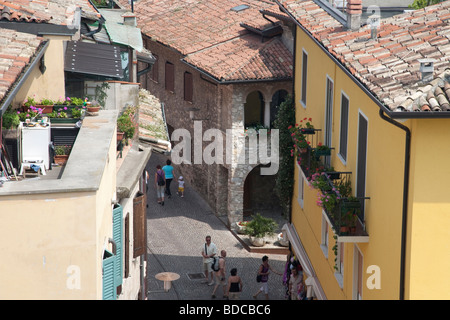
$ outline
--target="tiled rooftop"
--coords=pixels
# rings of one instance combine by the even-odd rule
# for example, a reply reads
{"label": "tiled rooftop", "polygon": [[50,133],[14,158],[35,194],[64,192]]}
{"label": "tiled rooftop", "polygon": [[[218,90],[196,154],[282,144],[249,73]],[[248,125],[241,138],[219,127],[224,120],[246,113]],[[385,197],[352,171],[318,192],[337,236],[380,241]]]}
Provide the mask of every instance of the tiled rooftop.
{"label": "tiled rooftop", "polygon": [[6,1],[0,0],[0,20],[27,22],[47,23],[61,25],[71,24],[74,16],[75,8],[79,6],[82,10],[81,15],[95,20],[100,17],[99,13],[97,11],[88,0],[22,0]]}
{"label": "tiled rooftop", "polygon": [[445,1],[437,5],[387,18],[381,19],[376,38],[371,40],[370,26],[366,25],[355,31],[348,30],[328,13],[312,0],[301,1],[291,0],[279,0],[283,7],[315,38],[333,55],[365,86],[386,106],[391,110],[397,110],[412,111],[413,109],[400,107],[410,100],[409,96],[416,96],[419,89],[427,85],[421,81],[420,64],[418,59],[429,58],[435,59],[434,68],[434,75],[440,75],[449,67],[450,53],[450,26],[448,22],[450,18],[450,1]]}
{"label": "tiled rooftop", "polygon": [[31,58],[35,55],[43,41],[43,39],[34,35],[19,32],[7,29],[0,29],[0,102],[2,101],[8,91],[13,85],[24,70],[26,66],[31,60]]}
{"label": "tiled rooftop", "polygon": [[[244,28],[240,23],[246,23],[258,30],[271,23],[263,17],[260,10],[265,9],[280,12],[278,6],[271,1],[265,0],[210,0],[206,1],[194,0],[140,0],[134,4],[134,10],[138,18],[138,27],[149,37],[186,55],[185,61],[209,73],[220,80],[284,79],[292,77],[292,56],[287,50],[281,41],[274,39],[261,42],[261,37]],[[248,5],[247,9],[236,12],[230,9],[243,4]],[[122,5],[129,8],[128,0],[119,0]],[[270,56],[279,53],[280,57]],[[270,17],[275,23],[277,18]]]}
{"label": "tiled rooftop", "polygon": [[221,81],[247,80],[274,79],[279,79],[292,77],[293,69],[292,55],[281,42],[280,38],[276,37],[262,43],[260,37],[252,34],[250,34],[219,44],[216,46],[188,55],[184,60],[189,63],[198,67],[210,74]]}

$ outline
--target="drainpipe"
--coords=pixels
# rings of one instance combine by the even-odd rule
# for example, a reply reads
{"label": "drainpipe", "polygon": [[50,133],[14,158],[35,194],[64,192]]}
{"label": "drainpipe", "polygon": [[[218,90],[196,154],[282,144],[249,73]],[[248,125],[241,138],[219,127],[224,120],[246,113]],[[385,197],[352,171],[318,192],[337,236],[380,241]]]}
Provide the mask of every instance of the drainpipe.
{"label": "drainpipe", "polygon": [[405,140],[405,159],[404,174],[403,197],[402,220],[401,249],[400,266],[400,286],[399,299],[404,301],[405,289],[405,271],[406,249],[407,218],[407,217],[409,186],[410,157],[411,141],[411,133],[408,127],[401,124],[386,116],[380,108],[379,113],[381,118],[390,123],[405,131],[406,135]]}
{"label": "drainpipe", "polygon": [[83,35],[88,37],[93,35],[101,31],[104,23],[105,21],[105,20],[102,15],[98,21],[99,22],[98,26],[96,30],[93,30]]}

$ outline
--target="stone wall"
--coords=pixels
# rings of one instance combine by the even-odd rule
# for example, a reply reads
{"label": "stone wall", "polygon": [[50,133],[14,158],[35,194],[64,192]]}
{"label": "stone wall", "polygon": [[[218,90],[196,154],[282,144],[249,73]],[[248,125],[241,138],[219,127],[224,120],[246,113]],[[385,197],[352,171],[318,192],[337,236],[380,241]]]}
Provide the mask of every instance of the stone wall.
{"label": "stone wall", "polygon": [[[244,182],[249,172],[260,163],[249,164],[248,160],[237,162],[240,156],[249,156],[245,148],[244,123],[244,104],[249,93],[256,90],[261,92],[264,100],[266,121],[270,112],[270,104],[273,94],[278,90],[283,89],[291,93],[292,81],[278,82],[265,82],[234,84],[217,84],[206,75],[180,61],[183,57],[181,54],[154,41],[144,39],[145,46],[158,58],[157,68],[158,72],[158,82],[152,80],[152,71],[140,78],[141,85],[148,90],[164,103],[164,109],[170,135],[175,129],[182,128],[188,130],[191,136],[191,164],[184,163],[174,165],[177,172],[182,174],[189,185],[197,190],[208,203],[217,215],[228,215],[228,222],[230,226],[242,219],[243,213],[244,189]],[[194,114],[194,118],[201,122],[201,136],[207,129],[218,129],[222,132],[224,145],[223,164],[207,164],[203,162],[199,164],[194,164],[195,150],[203,152],[210,142],[202,142],[200,148],[198,143],[194,142],[194,120],[190,119],[189,110],[193,108],[199,109]],[[165,61],[170,61],[174,65],[175,75],[174,93],[165,89]],[[184,101],[184,72],[190,72],[193,77],[193,102]],[[231,154],[227,154],[227,133],[231,133],[229,150]],[[232,160],[227,164],[227,155]]]}

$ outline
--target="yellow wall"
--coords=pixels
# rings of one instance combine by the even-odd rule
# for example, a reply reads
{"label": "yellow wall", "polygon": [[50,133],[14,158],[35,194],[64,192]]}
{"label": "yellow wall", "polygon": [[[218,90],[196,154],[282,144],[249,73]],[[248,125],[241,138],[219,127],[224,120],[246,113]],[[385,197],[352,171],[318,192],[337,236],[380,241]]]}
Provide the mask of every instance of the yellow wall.
{"label": "yellow wall", "polygon": [[450,175],[450,168],[447,164],[450,157],[450,147],[447,142],[450,135],[450,127],[446,119],[434,119],[426,120],[414,120],[412,145],[411,180],[410,201],[410,210],[408,234],[408,250],[410,256],[407,262],[408,269],[407,276],[407,298],[414,299],[450,299],[450,281],[448,275],[450,268],[450,208],[448,188],[448,183]]}
{"label": "yellow wall", "polygon": [[[113,139],[109,148],[107,160],[97,192],[58,193],[14,196],[7,198],[2,196],[0,215],[0,251],[2,255],[2,263],[0,263],[0,288],[8,288],[8,290],[0,290],[0,299],[102,299],[102,256],[105,248],[111,251],[111,245],[108,245],[108,238],[112,238],[112,209],[111,200],[115,199],[116,181],[115,140]],[[70,287],[77,282],[72,282],[77,271],[80,276],[79,288]]]}
{"label": "yellow wall", "polygon": [[21,88],[20,92],[15,97],[13,103],[15,107],[19,106],[29,96],[38,101],[44,98],[55,100],[64,99],[65,93],[64,66],[64,55],[65,51],[64,42],[70,40],[70,37],[54,36],[46,36],[45,39],[50,40],[44,56],[46,71],[42,74],[38,67],[39,63],[37,65],[33,70]]}
{"label": "yellow wall", "polygon": [[[316,128],[324,129],[325,96],[327,75],[334,81],[334,89],[332,147],[336,149],[332,152],[331,165],[338,171],[352,171],[352,185],[354,195],[356,187],[356,174],[358,118],[358,111],[362,112],[368,120],[368,140],[366,194],[371,199],[366,201],[366,227],[370,238],[369,243],[345,243],[344,289],[340,288],[333,274],[334,253],[330,250],[327,261],[320,247],[321,239],[321,211],[315,203],[317,198],[315,190],[310,191],[305,186],[305,210],[300,209],[295,195],[293,202],[293,222],[329,299],[353,299],[353,254],[355,244],[362,254],[364,262],[364,272],[371,265],[379,266],[381,271],[381,289],[369,289],[364,286],[363,299],[397,299],[399,291],[402,198],[405,136],[404,132],[381,119],[379,115],[379,108],[302,30],[297,27],[296,72],[295,76],[296,104],[296,123],[305,118],[312,118],[312,122]],[[345,166],[337,156],[339,148],[341,90],[349,97],[349,125],[347,161]],[[300,104],[302,51],[303,47],[308,53],[308,76],[306,109]],[[335,244],[330,231],[329,249]],[[318,141],[323,142],[323,131],[318,134]],[[364,283],[370,274],[365,273]],[[298,190],[296,185],[294,192],[296,196]],[[298,177],[298,167],[294,177]]]}

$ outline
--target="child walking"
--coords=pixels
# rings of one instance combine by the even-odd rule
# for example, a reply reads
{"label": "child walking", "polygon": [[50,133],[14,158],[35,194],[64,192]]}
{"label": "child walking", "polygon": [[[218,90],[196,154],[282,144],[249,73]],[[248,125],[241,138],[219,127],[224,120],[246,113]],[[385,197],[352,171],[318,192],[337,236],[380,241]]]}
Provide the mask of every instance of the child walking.
{"label": "child walking", "polygon": [[184,180],[182,176],[180,176],[178,180],[178,194],[182,196],[180,197],[184,197]]}

